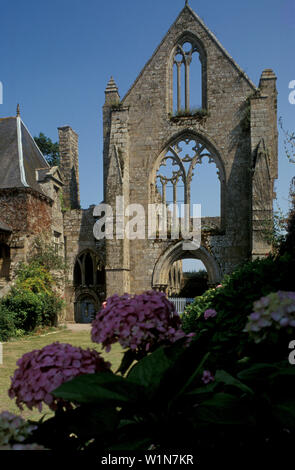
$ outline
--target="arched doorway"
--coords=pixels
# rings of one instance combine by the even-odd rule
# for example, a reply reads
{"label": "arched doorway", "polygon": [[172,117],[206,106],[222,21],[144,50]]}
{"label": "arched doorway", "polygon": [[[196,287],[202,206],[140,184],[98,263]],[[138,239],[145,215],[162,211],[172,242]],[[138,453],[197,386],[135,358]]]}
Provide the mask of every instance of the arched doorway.
{"label": "arched doorway", "polygon": [[85,293],[85,294],[80,295],[77,299],[75,303],[75,319],[76,323],[91,323],[95,317],[95,316],[99,309],[99,301],[89,294]]}
{"label": "arched doorway", "polygon": [[74,297],[74,315],[76,323],[91,323],[101,306],[102,301],[105,299],[105,268],[102,260],[99,255],[92,250],[87,249],[81,252],[77,257],[74,265],[73,274],[73,285],[75,290]]}
{"label": "arched doorway", "polygon": [[201,295],[208,290],[209,286],[208,281],[208,273],[205,265],[201,260],[189,258],[185,258],[182,262],[182,281],[179,293],[179,297],[189,298],[193,298]]}
{"label": "arched doorway", "polygon": [[217,285],[221,279],[221,272],[218,264],[215,258],[202,246],[196,250],[183,250],[182,240],[170,246],[159,258],[155,266],[152,278],[152,288],[166,292],[171,280],[171,268],[176,260],[191,259],[201,260],[207,270],[208,276],[208,285],[211,286]]}

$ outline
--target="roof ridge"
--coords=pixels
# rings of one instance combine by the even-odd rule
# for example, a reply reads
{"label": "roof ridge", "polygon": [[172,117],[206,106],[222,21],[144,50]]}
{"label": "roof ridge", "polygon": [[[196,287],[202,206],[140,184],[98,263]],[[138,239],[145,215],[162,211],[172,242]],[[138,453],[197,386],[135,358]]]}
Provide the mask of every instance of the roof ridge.
{"label": "roof ridge", "polygon": [[25,170],[24,166],[23,155],[22,136],[21,127],[21,121],[22,123],[20,116],[17,116],[16,119],[17,140],[18,155],[19,159],[19,163],[20,175],[22,184],[26,187],[30,187],[29,186],[26,180]]}
{"label": "roof ridge", "polygon": [[35,146],[42,157],[44,161],[46,164],[46,168],[50,168],[50,166],[38,146],[27,127],[21,118],[21,122],[29,135],[34,143]]}

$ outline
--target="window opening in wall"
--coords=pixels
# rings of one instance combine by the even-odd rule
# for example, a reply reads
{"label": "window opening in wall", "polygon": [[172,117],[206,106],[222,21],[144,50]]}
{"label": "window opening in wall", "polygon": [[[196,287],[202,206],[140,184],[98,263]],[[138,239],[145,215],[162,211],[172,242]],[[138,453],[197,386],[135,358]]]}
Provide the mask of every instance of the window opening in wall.
{"label": "window opening in wall", "polygon": [[197,47],[191,42],[185,40],[177,45],[173,59],[173,112],[176,114],[193,114],[205,106],[203,106],[202,89],[202,66],[199,53]]}
{"label": "window opening in wall", "polygon": [[54,242],[55,252],[58,254],[61,247],[61,233],[54,231],[53,238],[54,236]]}
{"label": "window opening in wall", "polygon": [[[183,137],[168,147],[161,160],[156,174],[155,187],[156,192],[155,197],[156,202],[168,205],[173,204],[180,218],[181,214],[181,204],[187,204],[190,208],[190,215],[193,215],[192,204],[202,204],[202,217],[207,216],[220,216],[220,193],[219,168],[216,167],[214,156],[208,149],[206,145],[197,139],[189,137]],[[176,214],[172,214],[171,217],[176,216]]]}

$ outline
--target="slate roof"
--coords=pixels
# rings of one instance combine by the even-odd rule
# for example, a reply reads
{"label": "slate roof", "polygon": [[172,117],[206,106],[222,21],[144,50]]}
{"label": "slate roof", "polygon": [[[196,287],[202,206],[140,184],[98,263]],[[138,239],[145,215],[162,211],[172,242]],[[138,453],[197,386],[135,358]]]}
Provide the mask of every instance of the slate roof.
{"label": "slate roof", "polygon": [[19,188],[31,188],[44,194],[41,186],[37,180],[36,170],[42,168],[47,170],[50,168],[48,164],[25,125],[19,116],[0,119],[0,189]]}

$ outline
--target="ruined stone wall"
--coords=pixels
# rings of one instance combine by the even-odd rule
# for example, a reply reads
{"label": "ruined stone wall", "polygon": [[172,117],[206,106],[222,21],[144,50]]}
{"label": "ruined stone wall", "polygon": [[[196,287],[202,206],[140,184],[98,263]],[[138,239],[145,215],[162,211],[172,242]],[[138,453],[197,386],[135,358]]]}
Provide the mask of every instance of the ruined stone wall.
{"label": "ruined stone wall", "polygon": [[52,204],[50,200],[42,195],[31,190],[13,189],[15,190],[0,190],[0,219],[12,228],[12,233],[9,237],[7,242],[10,248],[11,263],[10,266],[10,279],[14,279],[14,272],[18,263],[22,261],[26,261],[27,256],[30,252],[33,241],[37,235],[50,231],[52,223]]}
{"label": "ruined stone wall", "polygon": [[76,299],[77,290],[73,284],[74,265],[78,255],[85,250],[91,250],[98,253],[103,258],[104,255],[103,248],[98,249],[96,241],[93,234],[93,228],[96,220],[93,215],[94,206],[91,206],[87,209],[64,211],[64,229],[65,245],[66,259],[68,271],[66,289],[66,298],[67,304],[66,321],[74,321],[74,303]]}
{"label": "ruined stone wall", "polygon": [[63,201],[66,208],[79,209],[80,207],[79,171],[78,154],[78,136],[70,126],[58,127],[59,139],[60,163],[60,168],[63,178],[64,185],[63,190]]}
{"label": "ruined stone wall", "polygon": [[[185,7],[172,27],[123,100],[120,109],[110,110],[109,119],[105,135],[105,149],[104,162],[106,166],[105,180],[106,202],[113,204],[115,194],[123,194],[117,179],[112,180],[111,174],[116,174],[116,163],[113,158],[111,142],[117,142],[124,158],[124,169],[128,164],[129,202],[143,205],[147,215],[147,204],[152,202],[150,188],[150,177],[157,159],[170,142],[178,135],[198,137],[213,151],[224,171],[221,176],[221,230],[207,235],[207,245],[218,264],[222,274],[231,272],[235,266],[251,256],[252,246],[252,148],[250,131],[245,125],[249,105],[247,99],[257,92],[257,88],[234,62],[202,22],[189,7]],[[171,118],[172,106],[172,69],[171,54],[182,35],[196,38],[202,50],[204,66],[203,71],[203,106],[206,106],[208,113],[206,117],[187,117]],[[164,244],[158,244],[156,249],[154,241],[146,240],[131,240],[129,244],[130,256],[130,292],[138,292],[151,287],[155,260]],[[124,249],[124,243],[117,240],[117,245],[108,241],[106,246],[112,246],[113,257],[111,261],[114,268]],[[259,130],[259,134],[269,133],[274,142],[275,125],[273,120]],[[115,292],[119,285],[108,286],[109,292]],[[127,128],[116,124],[123,121],[127,123]],[[270,200],[265,201],[266,206],[272,203],[272,195]],[[275,106],[270,99],[269,108]],[[272,157],[275,163],[276,156],[275,151]],[[198,83],[190,86],[202,86]]]}

